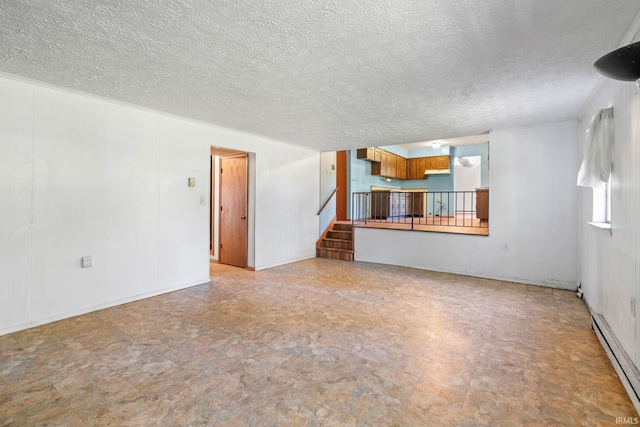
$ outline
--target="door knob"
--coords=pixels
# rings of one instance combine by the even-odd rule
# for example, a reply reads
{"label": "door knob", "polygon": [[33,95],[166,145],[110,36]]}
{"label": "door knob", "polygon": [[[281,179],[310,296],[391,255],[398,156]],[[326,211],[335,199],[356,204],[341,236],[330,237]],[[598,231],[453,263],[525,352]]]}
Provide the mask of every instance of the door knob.
{"label": "door knob", "polygon": [[246,220],[246,216],[241,216],[240,219],[244,220],[245,218]]}

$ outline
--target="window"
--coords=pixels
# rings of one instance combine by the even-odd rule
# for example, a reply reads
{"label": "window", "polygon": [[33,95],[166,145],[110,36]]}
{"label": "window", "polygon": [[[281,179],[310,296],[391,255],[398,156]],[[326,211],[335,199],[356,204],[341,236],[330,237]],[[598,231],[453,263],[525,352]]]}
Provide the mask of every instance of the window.
{"label": "window", "polygon": [[611,177],[607,183],[593,188],[593,201],[592,222],[597,223],[610,224],[611,220]]}
{"label": "window", "polygon": [[583,161],[578,176],[577,185],[593,188],[593,199],[592,224],[604,228],[610,229],[611,211],[611,170],[613,150],[613,107],[599,111],[593,118],[587,133],[587,143]]}

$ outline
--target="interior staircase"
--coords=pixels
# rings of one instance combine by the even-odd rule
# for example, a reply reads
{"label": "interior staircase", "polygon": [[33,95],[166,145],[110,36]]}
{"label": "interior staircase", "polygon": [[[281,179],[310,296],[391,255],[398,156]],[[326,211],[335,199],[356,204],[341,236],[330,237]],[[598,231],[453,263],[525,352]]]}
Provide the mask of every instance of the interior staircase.
{"label": "interior staircase", "polygon": [[350,261],[354,261],[353,231],[351,222],[345,221],[338,221],[333,223],[333,226],[328,229],[326,233],[318,242],[316,246],[316,257]]}

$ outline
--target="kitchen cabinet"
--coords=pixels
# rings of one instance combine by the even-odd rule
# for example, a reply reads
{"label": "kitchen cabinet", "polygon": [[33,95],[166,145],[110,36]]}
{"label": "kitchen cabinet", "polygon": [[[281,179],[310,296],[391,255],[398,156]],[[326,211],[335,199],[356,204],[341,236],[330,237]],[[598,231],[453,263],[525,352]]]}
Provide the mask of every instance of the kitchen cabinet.
{"label": "kitchen cabinet", "polygon": [[450,155],[443,155],[441,156],[436,156],[426,157],[426,170],[433,171],[446,171],[450,170]]}
{"label": "kitchen cabinet", "polygon": [[424,172],[426,168],[426,158],[412,158],[407,160],[407,174],[406,179],[412,180],[415,179],[424,179]]}
{"label": "kitchen cabinet", "polygon": [[426,158],[422,157],[424,158],[418,158],[417,161],[417,174],[415,179],[423,179],[424,177],[424,173],[426,169]]}
{"label": "kitchen cabinet", "polygon": [[400,204],[399,206],[400,199],[397,193],[393,193],[384,191],[382,192],[371,192],[371,217],[375,219],[384,219],[399,216],[400,210]]}
{"label": "kitchen cabinet", "polygon": [[407,208],[407,216],[420,217],[424,215],[424,208],[425,194],[421,192],[412,192],[406,194],[408,194]]}
{"label": "kitchen cabinet", "polygon": [[371,165],[371,175],[379,175],[383,177],[393,178],[397,178],[397,156],[396,155],[380,149],[381,153],[381,162],[373,162]]}
{"label": "kitchen cabinet", "polygon": [[425,171],[448,171],[442,173],[447,173],[450,169],[450,156],[448,155],[406,159],[403,157],[383,150],[377,149],[379,153],[373,152],[369,152],[369,148],[365,149],[358,149],[359,154],[359,158],[367,158],[375,157],[379,155],[380,161],[372,161],[371,166],[371,175],[377,175],[388,178],[403,179],[424,179]]}
{"label": "kitchen cabinet", "polygon": [[377,191],[371,193],[370,206],[371,218],[376,219],[385,219],[390,216],[390,192],[381,192]]}
{"label": "kitchen cabinet", "polygon": [[[379,174],[385,177],[389,177],[390,172],[390,168],[389,165],[391,153],[385,152],[387,151],[382,151],[381,155],[380,170]],[[373,167],[372,169],[372,175],[373,173]]]}
{"label": "kitchen cabinet", "polygon": [[403,179],[403,180],[407,179],[407,159],[404,159],[406,158],[400,156],[396,156],[396,177],[399,179]]}
{"label": "kitchen cabinet", "polygon": [[390,178],[396,178],[398,177],[397,170],[397,158],[398,156],[392,153],[388,153],[387,168],[387,174],[386,176]]}
{"label": "kitchen cabinet", "polygon": [[436,169],[439,170],[445,170],[450,168],[450,156],[446,155],[442,155],[444,156],[437,156],[436,159]]}
{"label": "kitchen cabinet", "polygon": [[385,219],[395,217],[400,217],[407,216],[411,202],[411,194],[409,193],[381,191],[375,191],[371,193],[371,217],[375,219]]}
{"label": "kitchen cabinet", "polygon": [[428,157],[424,159],[426,160],[425,164],[425,169],[428,170],[436,170],[437,168],[437,158],[435,157]]}
{"label": "kitchen cabinet", "polygon": [[476,217],[482,221],[488,221],[489,217],[489,188],[476,188]]}
{"label": "kitchen cabinet", "polygon": [[[372,162],[371,165],[371,175],[373,176],[382,175],[382,161],[378,162]],[[385,173],[386,171],[386,166],[385,168]]]}
{"label": "kitchen cabinet", "polygon": [[357,159],[365,160],[372,162],[380,162],[381,160],[382,150],[378,148],[374,147],[369,147],[365,148],[361,148],[356,150],[356,155]]}
{"label": "kitchen cabinet", "polygon": [[416,179],[415,177],[416,175],[417,159],[408,159],[407,162],[407,179]]}
{"label": "kitchen cabinet", "polygon": [[445,171],[450,169],[450,156],[446,155],[441,156],[436,156],[417,158],[408,159],[407,175],[407,179],[424,179],[424,175],[425,170],[434,171]]}
{"label": "kitchen cabinet", "polygon": [[375,219],[385,219],[395,217],[419,217],[424,215],[424,209],[425,193],[421,192],[400,192],[378,191],[373,191],[371,194],[370,207],[371,217]]}

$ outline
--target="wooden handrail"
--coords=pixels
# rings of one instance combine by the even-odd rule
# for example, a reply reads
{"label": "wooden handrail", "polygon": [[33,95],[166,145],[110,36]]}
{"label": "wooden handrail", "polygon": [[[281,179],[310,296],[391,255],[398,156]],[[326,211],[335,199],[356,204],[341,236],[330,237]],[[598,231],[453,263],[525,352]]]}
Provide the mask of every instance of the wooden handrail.
{"label": "wooden handrail", "polygon": [[320,215],[320,214],[332,198],[335,194],[339,188],[337,186],[319,210],[316,215]]}

